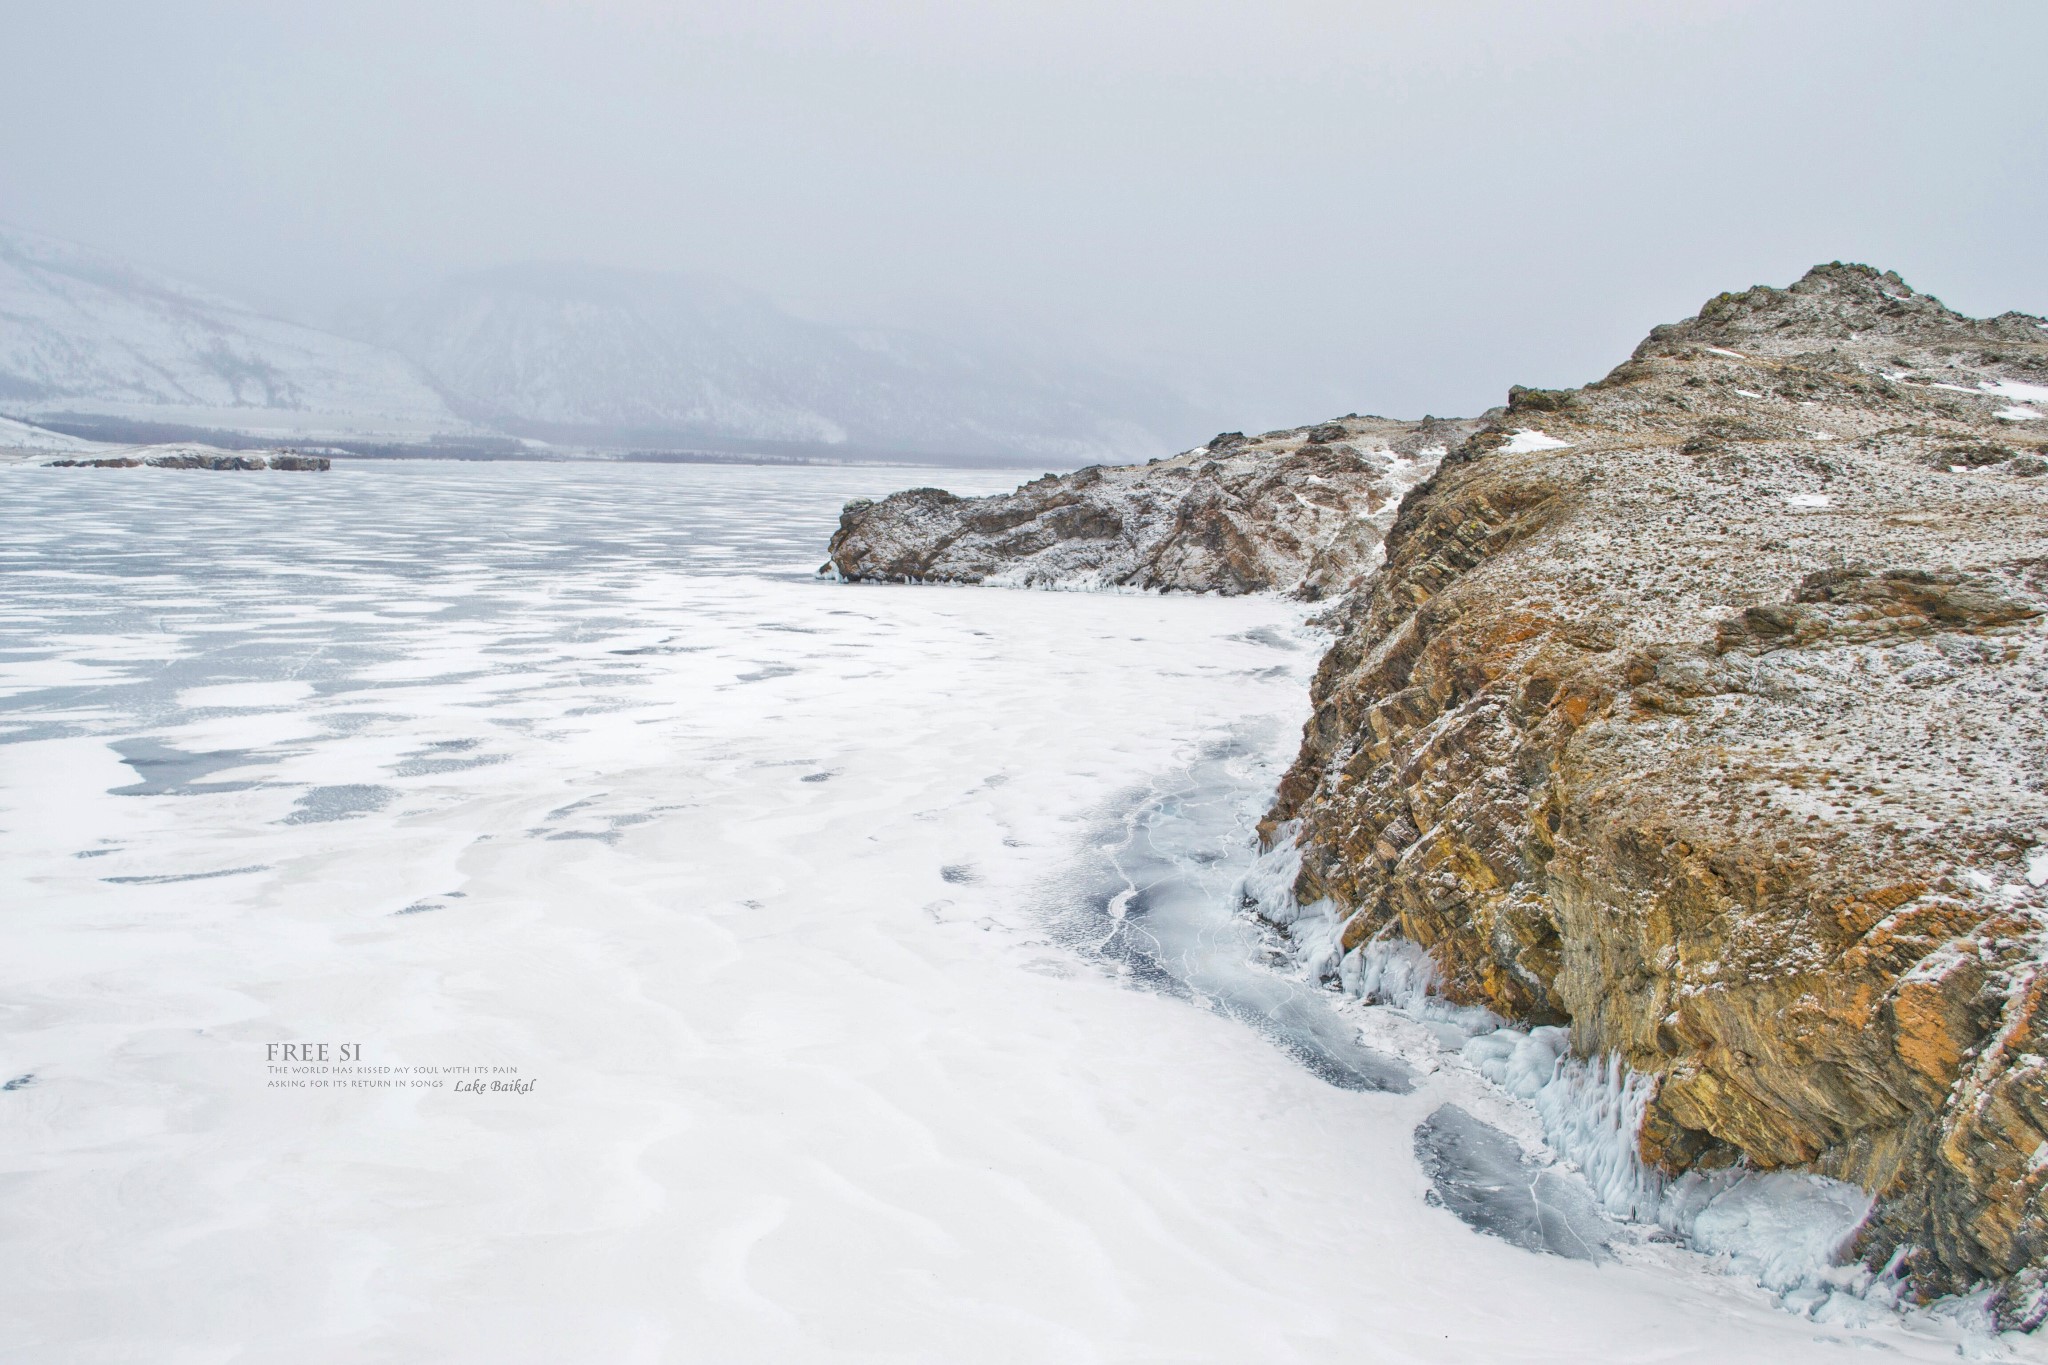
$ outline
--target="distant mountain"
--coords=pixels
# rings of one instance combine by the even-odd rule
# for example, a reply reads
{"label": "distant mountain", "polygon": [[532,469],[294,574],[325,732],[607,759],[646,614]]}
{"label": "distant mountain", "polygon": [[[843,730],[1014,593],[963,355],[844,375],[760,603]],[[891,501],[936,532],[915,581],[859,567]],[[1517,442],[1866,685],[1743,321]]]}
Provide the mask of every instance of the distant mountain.
{"label": "distant mountain", "polygon": [[1201,425],[1182,402],[1149,384],[988,344],[964,345],[909,331],[835,327],[797,319],[754,293],[688,277],[565,265],[519,265],[470,274],[368,317],[354,339],[280,319],[76,245],[0,227],[0,414],[116,440],[279,438],[520,449],[513,437],[602,450],[678,449],[863,458],[897,456],[1070,465],[1141,460],[1186,444]]}
{"label": "distant mountain", "polygon": [[847,454],[895,452],[970,458],[1022,457],[1066,463],[1145,458],[1185,444],[1195,423],[1181,402],[1144,383],[1046,363],[996,347],[959,345],[909,331],[843,328],[799,320],[754,293],[691,277],[536,263],[463,275],[388,312],[370,335],[418,362],[462,415],[525,437],[606,445],[826,446]]}
{"label": "distant mountain", "polygon": [[0,228],[0,411],[33,419],[71,414],[267,434],[420,439],[469,430],[411,364],[388,350],[260,314],[247,307],[78,246]]}

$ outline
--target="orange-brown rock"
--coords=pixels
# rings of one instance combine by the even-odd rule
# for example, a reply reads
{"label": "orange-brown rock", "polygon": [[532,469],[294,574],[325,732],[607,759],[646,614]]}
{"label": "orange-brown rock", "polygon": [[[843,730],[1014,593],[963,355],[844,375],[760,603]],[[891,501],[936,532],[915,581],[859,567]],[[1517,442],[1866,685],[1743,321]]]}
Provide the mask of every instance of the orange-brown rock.
{"label": "orange-brown rock", "polygon": [[1859,1249],[1875,1262],[1896,1252],[1927,1294],[1997,1281],[2008,1321],[2034,1322],[2048,1235],[2048,979],[2043,973],[2048,867],[2048,477],[2048,323],[2018,314],[1969,320],[1873,269],[1820,267],[1791,287],[1719,296],[1688,322],[1660,329],[1606,379],[1576,391],[1520,391],[1401,505],[1379,574],[1342,607],[1299,754],[1267,827],[1299,819],[1303,901],[1330,897],[1349,918],[1347,944],[1395,931],[1429,948],[1450,996],[1529,1022],[1567,1022],[1581,1054],[1615,1054],[1659,1080],[1639,1146],[1667,1170],[1737,1161],[1810,1169],[1867,1186],[1881,1197]]}

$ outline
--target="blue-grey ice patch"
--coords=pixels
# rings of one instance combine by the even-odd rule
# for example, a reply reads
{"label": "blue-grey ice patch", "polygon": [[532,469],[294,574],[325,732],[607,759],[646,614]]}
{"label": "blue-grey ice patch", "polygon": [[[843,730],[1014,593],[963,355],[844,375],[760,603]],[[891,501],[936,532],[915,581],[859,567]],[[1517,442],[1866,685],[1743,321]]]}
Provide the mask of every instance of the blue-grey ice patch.
{"label": "blue-grey ice patch", "polygon": [[940,872],[942,879],[949,883],[958,884],[970,884],[980,880],[979,875],[971,864],[942,865]]}
{"label": "blue-grey ice patch", "polygon": [[398,777],[432,776],[465,771],[496,764],[504,761],[504,755],[483,755],[466,758],[408,758],[391,767],[391,772]]}
{"label": "blue-grey ice patch", "polygon": [[352,735],[378,725],[404,721],[405,717],[397,713],[366,711],[339,711],[318,716],[318,722],[323,729],[335,736]]}
{"label": "blue-grey ice patch", "polygon": [[611,828],[616,831],[652,822],[660,818],[660,815],[674,807],[660,807],[653,810],[634,812],[608,817]]}
{"label": "blue-grey ice patch", "polygon": [[1418,944],[1384,937],[1342,952],[1338,923],[1325,906],[1296,907],[1288,890],[1299,861],[1289,836],[1246,877],[1247,894],[1258,901],[1261,915],[1288,924],[1297,954],[1312,976],[1333,976],[1348,993],[1401,1010],[1432,1029],[1472,1070],[1535,1111],[1546,1145],[1575,1174],[1527,1160],[1505,1134],[1472,1139],[1470,1115],[1442,1109],[1417,1133],[1417,1151],[1435,1183],[1435,1197],[1477,1227],[1472,1211],[1486,1203],[1468,1188],[1451,1197],[1460,1165],[1490,1172],[1482,1184],[1497,1188],[1512,1179],[1533,1186],[1533,1199],[1565,1180],[1573,1209],[1583,1195],[1610,1226],[1653,1226],[1777,1293],[1786,1307],[1816,1313],[1837,1298],[1884,1306],[1900,1293],[1894,1277],[1845,1260],[1874,1202],[1869,1191],[1815,1174],[1738,1169],[1687,1173],[1671,1181],[1641,1160],[1637,1139],[1656,1080],[1630,1070],[1619,1056],[1575,1058],[1563,1027],[1507,1027],[1483,1009],[1454,1005],[1438,996],[1435,968]]}
{"label": "blue-grey ice patch", "polygon": [[102,878],[103,882],[110,884],[141,885],[156,885],[222,878],[249,874],[269,870],[269,864],[248,866],[197,873],[117,876]]}
{"label": "blue-grey ice patch", "polygon": [[208,775],[244,765],[250,756],[248,750],[232,750],[197,753],[179,750],[155,740],[138,738],[118,741],[111,746],[140,779],[137,783],[111,789],[111,794],[130,796],[182,795],[243,790],[255,786],[254,782],[204,782]]}
{"label": "blue-grey ice patch", "polygon": [[495,764],[505,760],[503,754],[478,754],[474,752],[484,742],[476,738],[434,742],[406,756],[391,768],[394,775],[400,777],[425,776],[458,772]]}
{"label": "blue-grey ice patch", "polygon": [[1242,880],[1257,854],[1255,828],[1270,794],[1272,773],[1259,756],[1268,746],[1238,738],[1212,745],[1185,769],[1158,778],[1144,791],[1132,795],[1099,833],[1094,851],[1052,917],[1052,933],[1063,944],[1110,966],[1130,984],[1193,1002],[1251,1027],[1314,1074],[1341,1089],[1405,1093],[1413,1088],[1413,1072],[1403,1061],[1363,1044],[1357,1029],[1331,1008],[1327,993],[1289,971],[1271,930],[1243,912]]}
{"label": "blue-grey ice patch", "polygon": [[293,812],[286,817],[284,823],[291,824],[319,823],[355,818],[381,810],[396,794],[392,789],[368,784],[343,784],[331,786],[314,787],[298,798]]}
{"label": "blue-grey ice patch", "polygon": [[1430,1201],[1447,1208],[1472,1228],[1524,1248],[1580,1260],[1599,1261],[1612,1259],[1607,1245],[1612,1229],[1587,1188],[1569,1173],[1531,1159],[1514,1138],[1449,1103],[1434,1111],[1416,1130],[1413,1143],[1417,1159],[1432,1183]]}
{"label": "blue-grey ice patch", "polygon": [[35,1073],[24,1073],[13,1078],[0,1085],[0,1091],[12,1092],[25,1088],[35,1083],[36,1079]]}
{"label": "blue-grey ice patch", "polygon": [[1260,626],[1241,633],[1237,638],[1281,650],[1296,651],[1302,647],[1299,640],[1291,638],[1276,627],[1270,626]]}

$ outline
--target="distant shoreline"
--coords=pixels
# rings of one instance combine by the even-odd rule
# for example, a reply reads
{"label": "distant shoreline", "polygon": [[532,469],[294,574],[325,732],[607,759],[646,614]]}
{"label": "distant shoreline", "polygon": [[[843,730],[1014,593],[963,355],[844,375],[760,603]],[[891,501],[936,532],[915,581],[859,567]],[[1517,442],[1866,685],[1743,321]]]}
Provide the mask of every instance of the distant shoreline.
{"label": "distant shoreline", "polygon": [[[854,443],[833,446],[674,435],[675,445],[664,444],[660,433],[592,431],[585,442],[567,432],[555,433],[562,439],[545,441],[493,435],[429,437],[421,440],[373,440],[292,435],[281,432],[263,435],[224,429],[67,413],[44,416],[13,416],[9,419],[77,441],[112,447],[202,445],[225,451],[288,450],[337,458],[463,461],[720,464],[763,466],[859,467],[884,465],[985,469],[1038,468],[1065,470],[1079,467],[1078,461],[1023,453],[972,455],[899,450]],[[30,455],[77,456],[84,451],[52,447],[47,452],[19,446]]]}

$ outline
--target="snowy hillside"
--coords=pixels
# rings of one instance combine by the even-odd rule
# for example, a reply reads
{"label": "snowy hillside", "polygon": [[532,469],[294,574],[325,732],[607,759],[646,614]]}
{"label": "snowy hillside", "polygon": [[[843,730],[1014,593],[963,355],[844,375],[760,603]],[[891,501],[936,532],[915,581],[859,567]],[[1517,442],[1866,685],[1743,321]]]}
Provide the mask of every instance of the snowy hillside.
{"label": "snowy hillside", "polygon": [[566,265],[520,265],[466,275],[393,310],[379,325],[375,336],[420,363],[466,416],[532,437],[632,445],[686,440],[822,444],[854,451],[884,450],[1074,462],[1146,458],[1171,448],[1182,418],[1175,401],[1138,385],[901,331],[860,331],[804,322],[745,290],[691,278]]}
{"label": "snowy hillside", "polygon": [[410,364],[386,350],[266,316],[184,284],[161,278],[82,247],[0,228],[0,412],[32,418],[67,413],[291,435],[424,437],[467,429]]}
{"label": "snowy hillside", "polygon": [[204,428],[268,437],[424,441],[437,436],[513,434],[577,448],[821,449],[854,458],[901,453],[1072,465],[1143,460],[1185,443],[1199,427],[1179,401],[1147,384],[984,345],[964,346],[911,332],[833,327],[800,320],[746,290],[690,278],[567,265],[523,265],[470,274],[370,317],[355,339],[281,320],[73,244],[0,228],[0,415],[34,421],[67,417]]}

